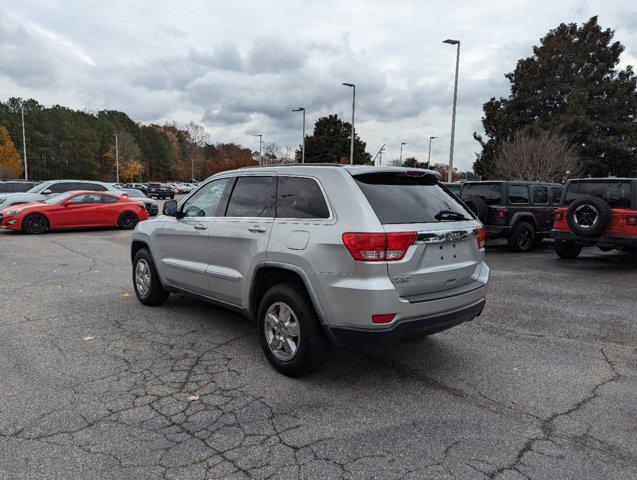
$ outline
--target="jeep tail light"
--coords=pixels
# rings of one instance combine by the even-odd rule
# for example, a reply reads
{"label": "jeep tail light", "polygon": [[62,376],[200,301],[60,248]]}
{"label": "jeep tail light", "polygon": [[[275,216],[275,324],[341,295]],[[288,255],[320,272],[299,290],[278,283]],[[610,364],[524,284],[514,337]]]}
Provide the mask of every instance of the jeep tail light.
{"label": "jeep tail light", "polygon": [[562,221],[564,218],[564,212],[565,211],[557,209],[555,213],[555,220],[558,221]]}
{"label": "jeep tail light", "polygon": [[505,219],[506,217],[507,210],[504,208],[498,208],[497,213],[498,219]]}
{"label": "jeep tail light", "polygon": [[479,227],[475,230],[477,239],[478,247],[480,250],[484,247],[486,235],[486,230],[484,226],[480,226],[482,227]]}
{"label": "jeep tail light", "polygon": [[393,314],[378,314],[372,315],[372,323],[379,324],[384,324],[389,323],[395,318],[396,314],[392,313]]}
{"label": "jeep tail light", "polygon": [[394,261],[401,260],[405,255],[409,246],[415,242],[417,236],[417,232],[398,232],[394,233],[344,233],[342,238],[345,246],[356,261]]}
{"label": "jeep tail light", "polygon": [[626,224],[630,226],[637,226],[637,214],[626,214],[625,218],[626,220]]}

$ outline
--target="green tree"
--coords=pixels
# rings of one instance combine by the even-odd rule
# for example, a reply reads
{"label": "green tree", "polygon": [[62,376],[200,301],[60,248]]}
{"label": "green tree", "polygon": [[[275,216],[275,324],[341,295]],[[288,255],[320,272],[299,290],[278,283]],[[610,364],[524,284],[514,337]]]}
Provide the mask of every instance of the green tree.
{"label": "green tree", "polygon": [[533,47],[534,54],[530,57],[519,60],[514,72],[505,75],[512,85],[509,98],[491,98],[484,106],[483,124],[485,136],[473,134],[483,148],[474,165],[475,172],[486,178],[494,175],[494,161],[503,143],[514,139],[516,133],[524,128],[526,132],[538,135],[545,131],[562,133],[575,148],[581,170],[587,175],[597,176],[618,175],[634,175],[637,170],[637,125],[635,117],[637,109],[636,78],[630,65],[621,71],[617,69],[623,47],[619,42],[613,42],[614,32],[609,29],[603,30],[598,24],[596,16],[579,27],[575,24],[561,24],[541,39],[540,45]]}
{"label": "green tree", "polygon": [[[328,115],[330,116],[320,118],[316,121],[312,135],[307,135],[305,139],[305,161],[308,163],[340,163],[342,159],[348,161],[350,154],[351,123],[341,121],[337,115]],[[359,164],[365,164],[371,162],[371,155],[366,152],[366,143],[359,138],[358,134],[355,134],[354,149],[354,163]],[[295,157],[297,162],[301,162],[301,148],[295,151]]]}
{"label": "green tree", "polygon": [[402,162],[402,166],[412,168],[421,168],[426,169],[430,168],[430,166],[428,162],[419,162],[416,157],[408,157]]}

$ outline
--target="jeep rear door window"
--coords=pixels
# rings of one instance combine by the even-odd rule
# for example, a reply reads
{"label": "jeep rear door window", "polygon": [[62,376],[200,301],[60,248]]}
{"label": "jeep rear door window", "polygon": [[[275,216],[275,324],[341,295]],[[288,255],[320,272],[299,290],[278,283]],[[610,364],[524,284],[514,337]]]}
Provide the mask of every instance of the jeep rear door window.
{"label": "jeep rear door window", "polygon": [[509,185],[509,200],[511,204],[529,204],[529,191],[528,186],[522,185]]}
{"label": "jeep rear door window", "polygon": [[465,200],[471,197],[481,197],[487,205],[502,205],[501,183],[476,183],[474,184],[465,184],[462,189],[461,198]]}
{"label": "jeep rear door window", "polygon": [[[443,190],[432,175],[411,176],[403,172],[396,173],[372,173],[356,175],[353,177],[367,199],[382,224],[428,223],[441,221],[440,212],[447,212],[451,214],[444,217],[449,220],[473,219],[473,215],[466,210],[457,200]],[[452,218],[454,214],[458,218]]]}
{"label": "jeep rear door window", "polygon": [[309,218],[324,219],[329,218],[330,214],[325,199],[317,181],[311,178],[291,177],[278,177],[277,190],[276,217],[281,218]]}
{"label": "jeep rear door window", "polygon": [[274,217],[275,192],[276,182],[275,177],[256,176],[252,177],[238,177],[229,200],[226,216],[231,217]]}
{"label": "jeep rear door window", "polygon": [[532,186],[533,196],[533,203],[536,204],[544,205],[548,204],[548,191],[547,187],[541,186]]}
{"label": "jeep rear door window", "polygon": [[560,203],[563,190],[563,188],[559,187],[551,187],[551,202],[553,205],[557,205]]}
{"label": "jeep rear door window", "polygon": [[604,198],[613,208],[630,208],[631,202],[631,182],[627,181],[584,181],[582,182],[572,182],[568,184],[564,205],[569,205],[575,200],[589,196]]}

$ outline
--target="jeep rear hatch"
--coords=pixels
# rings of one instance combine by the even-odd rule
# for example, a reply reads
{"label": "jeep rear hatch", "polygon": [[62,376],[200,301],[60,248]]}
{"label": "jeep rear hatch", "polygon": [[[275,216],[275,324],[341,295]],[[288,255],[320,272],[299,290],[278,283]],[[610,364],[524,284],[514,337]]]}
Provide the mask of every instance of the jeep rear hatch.
{"label": "jeep rear hatch", "polygon": [[413,298],[435,292],[439,292],[464,286],[473,282],[477,268],[483,259],[478,244],[478,228],[482,229],[472,213],[442,188],[433,174],[410,171],[365,173],[353,176],[386,231],[386,257],[388,274],[401,297]]}

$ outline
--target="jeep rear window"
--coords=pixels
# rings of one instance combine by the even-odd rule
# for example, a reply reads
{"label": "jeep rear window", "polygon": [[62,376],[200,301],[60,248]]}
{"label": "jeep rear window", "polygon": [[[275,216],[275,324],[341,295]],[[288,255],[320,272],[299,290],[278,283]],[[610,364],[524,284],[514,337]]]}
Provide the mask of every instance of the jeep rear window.
{"label": "jeep rear window", "polygon": [[439,186],[435,177],[427,174],[418,176],[411,176],[404,172],[394,173],[373,173],[361,174],[353,176],[378,218],[382,224],[401,224],[439,222],[435,217],[441,211],[455,212],[469,219],[474,217],[461,204]]}
{"label": "jeep rear window", "polygon": [[476,183],[474,184],[465,184],[463,185],[461,198],[466,200],[472,197],[480,197],[489,205],[502,205],[501,183]]}
{"label": "jeep rear window", "polygon": [[612,208],[630,208],[631,204],[631,182],[627,181],[585,181],[581,182],[570,182],[567,188],[564,204],[568,206],[575,200],[589,196],[600,197],[607,201]]}

